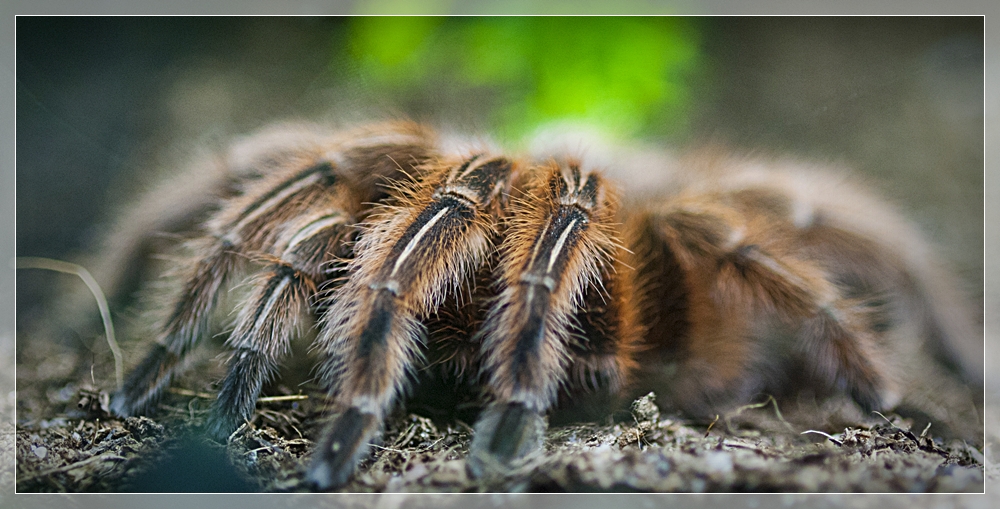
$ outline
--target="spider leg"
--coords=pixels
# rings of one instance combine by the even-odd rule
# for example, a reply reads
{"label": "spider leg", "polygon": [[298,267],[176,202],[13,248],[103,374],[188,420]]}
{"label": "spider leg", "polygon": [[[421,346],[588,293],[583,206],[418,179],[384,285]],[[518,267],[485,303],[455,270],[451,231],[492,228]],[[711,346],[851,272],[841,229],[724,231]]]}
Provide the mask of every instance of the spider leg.
{"label": "spider leg", "polygon": [[[113,412],[119,415],[134,415],[151,409],[174,375],[181,369],[184,359],[196,344],[200,338],[207,334],[209,319],[217,303],[220,289],[226,282],[228,278],[242,263],[229,243],[217,242],[207,248],[206,252],[194,266],[174,300],[173,309],[162,328],[157,342],[142,361],[127,377],[121,390],[112,397],[110,406]],[[205,243],[203,238],[199,243]]]}
{"label": "spider leg", "polygon": [[610,271],[613,255],[619,246],[610,224],[615,212],[616,195],[599,174],[583,172],[574,161],[562,165],[554,163],[542,169],[523,197],[512,209],[512,218],[502,247],[498,278],[504,287],[487,317],[482,352],[482,369],[492,401],[477,421],[469,459],[469,471],[476,476],[504,470],[540,448],[544,425],[542,416],[555,401],[559,388],[567,382],[570,335],[573,317],[584,305],[585,292],[605,292],[601,278]]}
{"label": "spider leg", "polygon": [[508,186],[513,164],[506,159],[476,156],[456,164],[445,163],[429,170],[427,178],[401,191],[400,206],[385,207],[373,217],[370,229],[362,234],[355,248],[355,257],[348,267],[350,279],[331,296],[330,306],[322,321],[317,344],[326,358],[320,366],[320,376],[328,385],[339,411],[317,445],[309,477],[322,490],[345,482],[381,427],[386,412],[402,392],[407,372],[419,356],[420,319],[437,309],[449,294],[454,294],[484,261],[492,248],[499,199]]}
{"label": "spider leg", "polygon": [[[331,201],[337,205],[331,213],[360,214],[364,203],[380,199],[382,192],[377,185],[384,178],[397,175],[399,167],[393,158],[418,164],[429,157],[432,145],[428,134],[412,124],[399,123],[377,128],[364,128],[347,133],[344,137],[282,158],[283,166],[266,175],[254,175],[244,181],[242,193],[222,201],[219,211],[205,223],[205,236],[188,243],[200,257],[181,269],[183,283],[172,301],[172,312],[161,325],[157,343],[138,367],[131,372],[123,387],[112,399],[111,410],[120,415],[132,415],[151,408],[171,379],[183,366],[183,361],[200,340],[209,335],[210,319],[218,303],[220,294],[234,274],[247,266],[247,259],[282,257],[295,241],[309,246],[315,236],[324,237],[326,231],[324,219],[295,228],[295,224],[315,213],[314,208]],[[237,403],[237,412],[216,420],[213,427],[219,432],[245,411],[248,399],[255,399],[259,386],[273,368],[274,355],[266,361],[256,354],[235,355],[228,379],[234,381],[240,374],[251,375],[249,391],[236,390],[232,384],[228,385],[223,403]],[[316,288],[318,281],[317,261],[303,260],[302,270],[313,275],[307,283],[283,286],[283,292],[267,291],[266,277],[257,279],[257,297],[266,303],[283,300],[294,308],[301,307],[303,288]],[[245,348],[259,340],[258,332],[271,339],[282,334],[264,334],[274,331],[274,320],[259,323],[263,328],[250,332],[258,323],[248,324],[243,312],[237,338],[230,342],[243,352],[281,351],[280,343],[288,338],[273,340],[264,348]],[[280,284],[284,276],[276,276],[275,285]],[[295,319],[288,319],[292,325],[284,329],[294,329]],[[319,249],[326,249],[327,244],[320,242]]]}
{"label": "spider leg", "polygon": [[303,323],[311,314],[311,304],[320,286],[337,271],[334,258],[346,256],[345,241],[351,233],[354,220],[332,201],[324,208],[320,206],[310,207],[316,213],[304,217],[288,230],[280,244],[285,246],[281,257],[269,259],[267,267],[251,279],[252,293],[247,303],[240,308],[235,327],[226,344],[234,350],[228,362],[228,370],[215,403],[208,428],[212,436],[222,440],[252,414],[261,389],[276,373],[279,360],[288,354],[291,339],[300,335]]}
{"label": "spider leg", "polygon": [[[825,387],[848,393],[864,410],[879,408],[891,383],[868,309],[845,296],[819,262],[796,252],[797,233],[791,225],[754,210],[736,210],[725,196],[685,196],[644,219],[653,228],[652,242],[660,242],[684,276],[685,300],[682,306],[687,337],[684,346],[668,345],[683,361],[671,389],[676,403],[689,412],[706,414],[719,405],[747,399],[757,390],[774,389],[781,376],[775,373],[793,363],[802,363],[804,373]],[[671,331],[651,330],[650,340],[671,338]]]}

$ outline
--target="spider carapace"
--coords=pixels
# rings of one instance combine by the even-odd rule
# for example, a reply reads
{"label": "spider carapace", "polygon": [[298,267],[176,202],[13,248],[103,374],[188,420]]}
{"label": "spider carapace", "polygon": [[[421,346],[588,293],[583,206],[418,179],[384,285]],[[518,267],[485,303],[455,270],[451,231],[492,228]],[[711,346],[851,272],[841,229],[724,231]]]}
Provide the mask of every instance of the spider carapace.
{"label": "spider carapace", "polygon": [[[541,449],[547,415],[559,401],[600,393],[623,398],[655,389],[662,404],[701,417],[765,394],[785,395],[807,389],[815,393],[846,395],[864,410],[887,409],[907,400],[914,359],[927,352],[967,378],[982,377],[975,355],[962,346],[981,341],[959,300],[912,227],[880,199],[839,176],[780,163],[711,155],[678,165],[680,175],[660,191],[637,198],[619,192],[614,181],[580,154],[553,153],[545,157],[511,157],[484,143],[461,143],[416,124],[397,122],[298,138],[292,143],[264,143],[224,163],[221,198],[204,201],[207,217],[183,248],[194,255],[175,266],[176,280],[155,344],[112,399],[112,411],[123,416],[150,411],[195,345],[212,334],[210,317],[233,285],[249,287],[225,343],[232,353],[208,425],[211,435],[226,438],[253,413],[261,388],[273,377],[293,338],[316,326],[317,376],[331,398],[330,421],[316,443],[308,478],[321,490],[345,484],[380,433],[388,412],[403,401],[414,372],[432,362],[481,388],[481,407],[468,458],[469,473],[480,476],[512,468]],[[666,170],[638,166],[634,174]]]}

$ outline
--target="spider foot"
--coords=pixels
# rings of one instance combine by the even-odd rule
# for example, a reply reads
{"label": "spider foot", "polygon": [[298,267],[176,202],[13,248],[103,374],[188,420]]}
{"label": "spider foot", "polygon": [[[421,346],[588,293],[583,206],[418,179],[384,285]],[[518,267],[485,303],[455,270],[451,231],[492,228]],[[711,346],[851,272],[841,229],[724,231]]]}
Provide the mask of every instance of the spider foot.
{"label": "spider foot", "polygon": [[484,410],[476,425],[467,463],[467,470],[472,477],[480,478],[503,474],[525,464],[541,451],[545,427],[545,423],[541,414],[520,403],[493,404]]}
{"label": "spider foot", "polygon": [[379,420],[374,414],[366,413],[355,407],[351,407],[334,419],[325,431],[313,454],[313,460],[306,478],[319,490],[329,490],[344,485],[353,473],[356,465],[369,453],[369,443],[379,430]]}
{"label": "spider foot", "polygon": [[163,345],[157,344],[152,348],[147,356],[138,367],[133,370],[120,389],[111,396],[109,407],[113,414],[122,417],[132,416],[142,414],[154,409],[163,391],[168,385],[173,373],[173,369],[177,362],[177,357],[168,351]]}

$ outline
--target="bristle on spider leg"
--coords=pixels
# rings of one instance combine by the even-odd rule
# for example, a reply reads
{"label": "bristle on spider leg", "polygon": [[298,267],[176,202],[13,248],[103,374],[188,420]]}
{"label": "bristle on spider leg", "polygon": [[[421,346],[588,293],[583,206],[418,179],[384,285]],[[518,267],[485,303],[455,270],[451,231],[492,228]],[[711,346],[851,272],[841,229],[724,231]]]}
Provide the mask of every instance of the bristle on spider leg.
{"label": "bristle on spider leg", "polygon": [[[430,170],[428,178],[412,186],[399,200],[408,206],[386,208],[375,216],[375,222],[361,237],[355,247],[355,257],[348,269],[351,274],[349,281],[330,296],[331,303],[322,321],[322,329],[317,341],[326,358],[320,366],[320,377],[327,383],[336,402],[351,415],[372,416],[374,428],[379,428],[384,415],[403,391],[407,374],[420,357],[419,343],[422,332],[419,320],[437,309],[448,295],[453,295],[486,259],[494,231],[496,201],[507,185],[514,165],[506,159],[477,156],[454,165],[446,165]],[[355,466],[359,449],[352,448],[323,451],[312,464],[310,478],[320,487],[335,486],[345,481]],[[342,443],[328,438],[323,443]],[[370,433],[358,435],[367,440]]]}
{"label": "bristle on spider leg", "polygon": [[[488,303],[493,297],[491,289],[492,273],[491,266],[488,260],[477,272],[471,282],[465,285],[465,295],[450,296],[440,308],[425,321],[428,333],[427,350],[427,365],[422,369],[432,371],[443,380],[453,380],[458,384],[466,383],[471,384],[475,383],[478,372],[479,347],[482,328]],[[495,251],[490,258],[497,257]]]}
{"label": "bristle on spider leg", "polygon": [[262,386],[273,376],[277,369],[277,363],[274,357],[258,350],[240,349],[232,353],[228,364],[227,373],[207,424],[207,434],[217,440],[225,440],[231,433],[252,416]]}

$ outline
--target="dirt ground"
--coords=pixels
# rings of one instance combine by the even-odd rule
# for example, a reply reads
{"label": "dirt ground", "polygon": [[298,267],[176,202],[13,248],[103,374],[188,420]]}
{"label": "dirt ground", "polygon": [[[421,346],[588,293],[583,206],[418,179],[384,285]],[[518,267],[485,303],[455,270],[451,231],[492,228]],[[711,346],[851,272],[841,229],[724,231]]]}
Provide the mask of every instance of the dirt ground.
{"label": "dirt ground", "polygon": [[[806,433],[771,402],[736,410],[712,423],[687,422],[675,415],[663,414],[648,395],[634,402],[625,416],[599,423],[552,426],[547,433],[544,452],[522,468],[495,479],[471,479],[464,466],[472,429],[464,422],[433,419],[403,412],[389,420],[383,441],[342,492],[661,492],[983,492],[988,473],[983,449],[957,441],[947,442],[934,437],[934,429],[912,429],[910,422],[893,415],[877,416],[853,426]],[[303,480],[323,406],[310,386],[299,395],[277,385],[278,394],[263,398],[252,420],[221,444],[198,434],[212,401],[213,359],[209,358],[171,388],[154,419],[145,417],[118,419],[107,414],[107,394],[88,384],[94,368],[82,357],[57,345],[37,342],[38,347],[26,350],[19,361],[16,439],[16,488],[18,492],[301,492],[310,489]]]}

